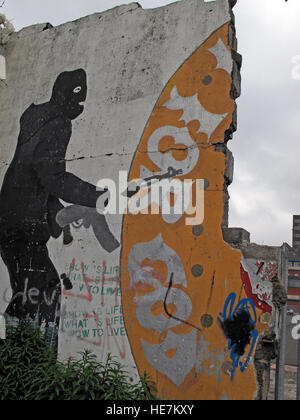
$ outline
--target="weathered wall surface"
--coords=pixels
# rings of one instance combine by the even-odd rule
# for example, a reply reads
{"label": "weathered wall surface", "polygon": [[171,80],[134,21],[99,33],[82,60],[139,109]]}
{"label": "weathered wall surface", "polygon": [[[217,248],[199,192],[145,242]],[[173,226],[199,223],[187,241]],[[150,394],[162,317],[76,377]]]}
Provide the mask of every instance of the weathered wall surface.
{"label": "weathered wall surface", "polygon": [[271,363],[278,355],[278,345],[281,338],[281,325],[282,321],[280,316],[282,307],[286,302],[287,296],[285,288],[283,285],[284,271],[284,266],[283,247],[277,247],[261,246],[250,242],[250,234],[243,229],[237,228],[223,228],[223,238],[234,248],[240,250],[242,254],[241,267],[241,276],[244,288],[247,295],[261,312],[260,319],[265,328],[259,337],[255,353],[254,360],[258,389],[256,398],[266,400],[268,396],[270,384]]}
{"label": "weathered wall surface", "polygon": [[[270,285],[278,260],[259,258],[243,253],[226,238],[228,203],[227,187],[232,182],[233,158],[226,145],[236,127],[235,99],[240,93],[240,58],[237,52],[231,0],[223,0],[207,3],[202,0],[184,0],[155,10],[144,10],[136,3],[120,7],[54,28],[47,24],[27,28],[12,36],[0,51],[7,60],[7,80],[0,84],[1,151],[0,175],[3,180],[0,201],[1,246],[2,259],[0,269],[0,311],[5,312],[10,323],[27,316],[46,330],[61,359],[89,347],[102,361],[109,351],[126,364],[134,377],[146,371],[157,384],[160,396],[173,399],[251,399],[259,396],[261,385],[255,374],[254,356],[259,337],[271,326],[274,313]],[[127,171],[129,181],[155,177],[171,178],[182,185],[189,180],[193,181],[189,197],[200,195],[194,212],[164,213],[164,204],[176,207],[176,193],[165,192],[161,201],[148,203],[149,186],[145,186],[128,201],[129,214],[100,215],[95,208],[101,193],[94,187],[103,178],[119,183],[120,171]],[[127,175],[121,174],[122,184],[117,193],[125,192]],[[191,209],[196,204],[188,201],[185,210]],[[120,194],[118,205],[124,203],[124,195]],[[204,191],[196,180],[204,180]],[[157,214],[148,214],[150,206]],[[239,231],[237,241],[244,235]]]}

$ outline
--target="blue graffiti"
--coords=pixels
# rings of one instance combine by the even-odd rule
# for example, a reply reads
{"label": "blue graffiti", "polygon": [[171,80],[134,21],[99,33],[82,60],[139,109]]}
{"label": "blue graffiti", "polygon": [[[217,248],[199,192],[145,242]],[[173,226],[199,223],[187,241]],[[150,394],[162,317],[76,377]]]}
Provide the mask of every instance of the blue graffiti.
{"label": "blue graffiti", "polygon": [[[258,338],[258,331],[254,328],[257,322],[257,318],[255,306],[253,300],[250,298],[240,300],[234,309],[234,307],[236,300],[236,293],[231,293],[226,300],[223,311],[224,312],[219,314],[218,320],[223,330],[228,341],[228,349],[232,351],[230,355],[232,362],[231,379],[233,382],[235,373],[238,367],[242,373],[247,369],[255,348],[256,342]],[[248,314],[249,322],[249,338],[250,346],[249,351],[244,362],[241,361],[241,355],[237,348],[237,343],[233,343],[233,341],[226,330],[226,322],[235,320],[234,319],[243,312]]]}

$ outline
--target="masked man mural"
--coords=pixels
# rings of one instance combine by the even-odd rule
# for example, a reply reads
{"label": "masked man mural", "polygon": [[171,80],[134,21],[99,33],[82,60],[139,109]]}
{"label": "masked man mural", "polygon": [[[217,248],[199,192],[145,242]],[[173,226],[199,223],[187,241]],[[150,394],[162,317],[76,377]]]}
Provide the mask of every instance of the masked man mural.
{"label": "masked man mural", "polygon": [[60,278],[49,256],[47,245],[50,236],[57,238],[62,234],[62,228],[56,223],[56,214],[64,208],[59,199],[69,203],[95,209],[97,201],[104,191],[100,191],[94,186],[66,171],[65,156],[72,132],[72,120],[76,119],[84,110],[82,103],[87,99],[87,80],[85,71],[80,69],[69,72],[65,72],[59,75],[54,85],[50,102],[38,105],[32,104],[23,114],[20,121],[20,132],[14,157],[6,173],[0,195],[0,248],[2,258],[8,269],[12,291],[12,298],[5,312],[9,321],[16,321],[23,319],[31,320],[46,331],[49,343],[57,350],[57,336],[59,321],[61,289]]}

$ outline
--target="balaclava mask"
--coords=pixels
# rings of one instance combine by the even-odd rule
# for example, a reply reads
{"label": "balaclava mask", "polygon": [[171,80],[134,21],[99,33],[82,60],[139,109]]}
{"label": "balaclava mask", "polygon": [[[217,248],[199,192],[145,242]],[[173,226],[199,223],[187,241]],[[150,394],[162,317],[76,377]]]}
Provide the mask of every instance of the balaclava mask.
{"label": "balaclava mask", "polygon": [[86,100],[87,92],[87,78],[86,73],[83,69],[79,69],[74,71],[61,73],[57,78],[54,85],[51,100],[63,113],[66,116],[72,120],[78,117],[83,111],[84,107],[81,103]]}

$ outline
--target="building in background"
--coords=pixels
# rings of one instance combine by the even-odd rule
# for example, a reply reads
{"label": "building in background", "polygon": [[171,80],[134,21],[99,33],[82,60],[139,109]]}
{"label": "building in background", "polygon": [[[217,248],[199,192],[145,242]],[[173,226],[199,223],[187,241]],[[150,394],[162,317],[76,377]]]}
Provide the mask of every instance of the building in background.
{"label": "building in background", "polygon": [[289,271],[288,294],[288,308],[293,310],[295,312],[299,313],[300,297],[300,215],[293,215],[293,234],[292,232],[293,239],[293,247],[290,248],[289,253]]}
{"label": "building in background", "polygon": [[294,215],[293,218],[293,248],[298,249],[300,250],[300,215]]}

